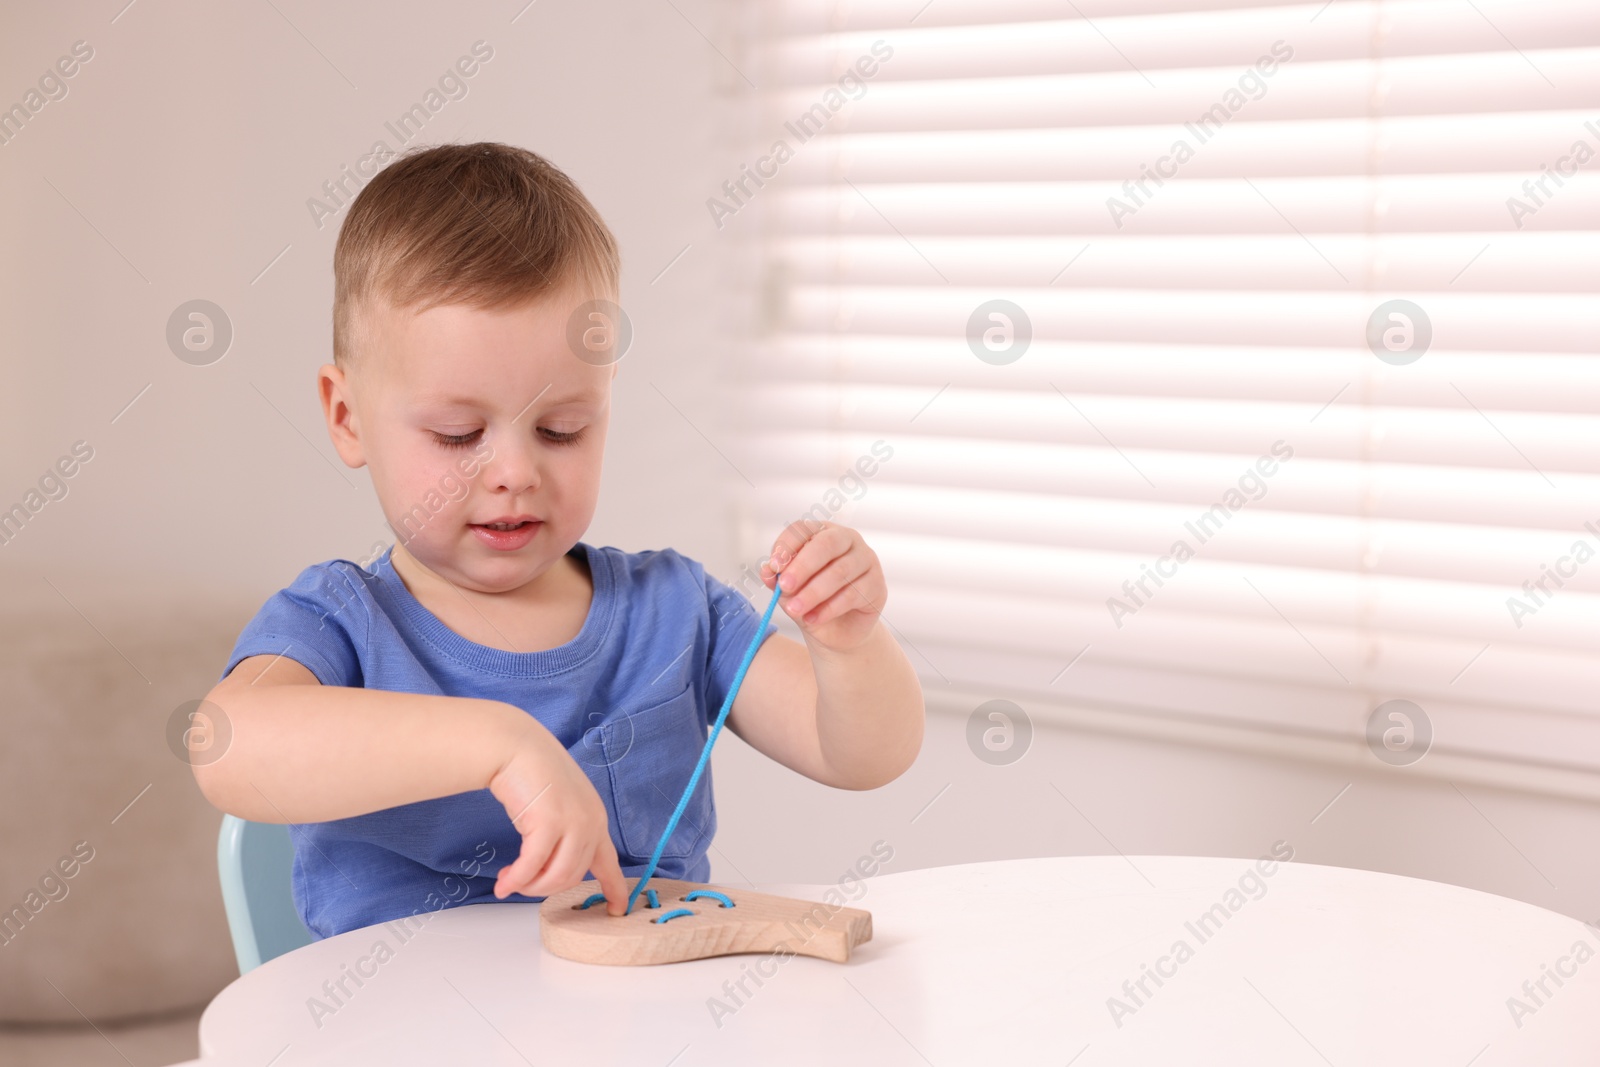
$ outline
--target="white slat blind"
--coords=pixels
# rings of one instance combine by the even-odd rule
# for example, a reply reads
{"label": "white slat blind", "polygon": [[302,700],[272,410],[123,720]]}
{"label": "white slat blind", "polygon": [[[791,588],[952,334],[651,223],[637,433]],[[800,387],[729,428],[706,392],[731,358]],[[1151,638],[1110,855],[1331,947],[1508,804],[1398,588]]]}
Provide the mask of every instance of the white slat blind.
{"label": "white slat blind", "polygon": [[[779,1],[758,70],[765,115],[748,150],[750,180],[724,188],[722,222],[759,235],[779,310],[754,352],[744,407],[751,476],[745,555],[759,558],[773,529],[801,514],[880,440],[893,451],[834,516],[867,532],[891,576],[890,620],[910,646],[926,684],[1122,708],[1325,736],[1359,737],[1377,703],[1404,696],[1428,712],[1438,750],[1600,769],[1600,300],[1600,6],[1592,0],[1342,0],[1290,6],[1189,0],[936,0]],[[980,360],[968,342],[969,317],[990,300],[1012,301],[1031,322],[1031,344],[1011,363]],[[1369,318],[1392,299],[1421,308],[1408,352],[1369,347]],[[1404,322],[1380,315],[1374,336]]]}

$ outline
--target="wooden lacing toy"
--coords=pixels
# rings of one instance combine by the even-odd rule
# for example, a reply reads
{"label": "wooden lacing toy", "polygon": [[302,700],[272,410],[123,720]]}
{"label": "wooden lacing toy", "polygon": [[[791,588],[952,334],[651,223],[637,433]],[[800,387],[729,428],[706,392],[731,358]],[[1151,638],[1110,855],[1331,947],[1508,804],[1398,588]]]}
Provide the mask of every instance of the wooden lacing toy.
{"label": "wooden lacing toy", "polygon": [[[602,906],[605,894],[593,891],[593,879],[546,898],[540,907],[541,938],[546,948],[557,956],[582,962],[618,965],[641,965],[676,962],[729,954],[777,951],[846,963],[852,947],[871,939],[871,914],[865,910],[742,890],[731,890],[671,879],[658,879],[656,889],[645,889],[709,759],[710,753],[781,596],[781,588],[775,581],[773,595],[749,645],[691,777],[643,874],[631,891],[624,917],[610,917]],[[634,904],[643,891],[646,895],[646,905],[635,913]]]}
{"label": "wooden lacing toy", "polygon": [[642,907],[618,918],[606,914],[603,893],[591,892],[592,880],[547,898],[540,907],[541,934],[545,947],[558,956],[582,962],[617,965],[644,965],[676,962],[731,954],[772,952],[810,956],[842,963],[848,961],[852,947],[871,939],[871,915],[866,910],[749,891],[662,878],[655,881]]}

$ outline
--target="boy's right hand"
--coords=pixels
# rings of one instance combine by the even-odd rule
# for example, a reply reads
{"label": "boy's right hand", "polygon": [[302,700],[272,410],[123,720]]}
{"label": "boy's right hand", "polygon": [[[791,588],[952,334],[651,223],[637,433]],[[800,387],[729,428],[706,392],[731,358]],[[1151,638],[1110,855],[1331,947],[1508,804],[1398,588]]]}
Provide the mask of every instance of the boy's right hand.
{"label": "boy's right hand", "polygon": [[523,840],[518,859],[499,871],[494,895],[501,899],[513,893],[531,896],[547,896],[583,882],[586,871],[594,873],[606,898],[608,915],[621,916],[626,912],[628,890],[608,828],[605,808],[592,783],[553,735],[534,719],[526,718],[526,728],[518,730],[509,755],[487,786],[504,808]]}

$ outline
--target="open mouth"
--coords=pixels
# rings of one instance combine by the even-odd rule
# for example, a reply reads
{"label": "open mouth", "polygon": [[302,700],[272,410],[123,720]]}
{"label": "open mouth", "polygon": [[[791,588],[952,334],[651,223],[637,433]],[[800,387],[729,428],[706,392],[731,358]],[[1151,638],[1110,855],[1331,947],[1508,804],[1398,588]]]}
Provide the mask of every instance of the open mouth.
{"label": "open mouth", "polygon": [[542,524],[541,520],[531,518],[519,520],[469,524],[476,538],[487,547],[500,551],[517,551],[529,545],[537,535]]}

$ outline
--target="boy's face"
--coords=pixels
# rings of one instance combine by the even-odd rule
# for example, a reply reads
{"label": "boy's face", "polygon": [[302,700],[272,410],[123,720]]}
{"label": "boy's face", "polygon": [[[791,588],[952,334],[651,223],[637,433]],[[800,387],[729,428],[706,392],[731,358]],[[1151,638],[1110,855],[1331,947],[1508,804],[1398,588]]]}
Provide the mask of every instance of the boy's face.
{"label": "boy's face", "polygon": [[[567,344],[568,318],[584,297],[570,292],[546,295],[520,307],[492,310],[445,304],[419,313],[377,302],[362,308],[357,336],[362,347],[348,376],[332,365],[321,368],[319,385],[334,444],[349,467],[369,466],[380,504],[402,548],[427,569],[460,587],[493,594],[518,589],[544,572],[576,543],[591,522],[597,499],[615,363],[601,367],[577,357]],[[516,533],[496,535],[482,527],[508,517],[536,520]]]}

